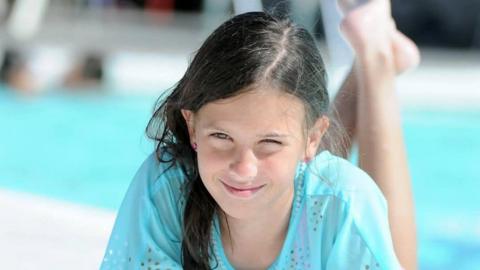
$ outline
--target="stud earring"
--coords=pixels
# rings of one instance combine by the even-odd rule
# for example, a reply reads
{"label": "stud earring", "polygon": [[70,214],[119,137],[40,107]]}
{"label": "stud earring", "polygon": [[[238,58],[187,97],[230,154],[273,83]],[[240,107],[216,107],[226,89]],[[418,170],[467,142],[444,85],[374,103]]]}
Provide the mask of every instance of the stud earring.
{"label": "stud earring", "polygon": [[195,142],[191,144],[191,145],[194,151],[195,150],[196,152],[197,148],[197,145]]}

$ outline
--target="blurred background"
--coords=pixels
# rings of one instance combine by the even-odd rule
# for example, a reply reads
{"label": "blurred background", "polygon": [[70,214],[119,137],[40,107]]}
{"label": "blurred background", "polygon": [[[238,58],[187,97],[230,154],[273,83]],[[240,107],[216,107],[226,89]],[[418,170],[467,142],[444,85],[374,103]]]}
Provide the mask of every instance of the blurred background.
{"label": "blurred background", "polygon": [[[143,133],[158,96],[179,80],[195,52],[209,33],[232,14],[262,7],[289,14],[315,34],[328,66],[332,96],[338,88],[351,63],[351,52],[341,39],[335,25],[341,17],[336,13],[334,0],[289,1],[159,0],[0,0],[0,269],[95,269],[99,267],[114,219],[115,213],[132,178],[141,163],[153,149],[153,145]],[[402,115],[415,196],[419,246],[419,269],[480,269],[480,163],[480,0],[393,0],[392,12],[399,29],[419,44],[423,60],[418,68],[399,77],[397,88],[402,104]]]}

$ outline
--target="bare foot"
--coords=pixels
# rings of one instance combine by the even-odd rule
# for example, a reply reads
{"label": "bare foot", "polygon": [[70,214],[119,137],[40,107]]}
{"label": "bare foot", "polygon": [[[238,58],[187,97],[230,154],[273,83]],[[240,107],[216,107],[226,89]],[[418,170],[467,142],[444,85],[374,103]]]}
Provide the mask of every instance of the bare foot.
{"label": "bare foot", "polygon": [[391,14],[389,0],[338,0],[338,4],[345,16],[341,24],[341,29],[357,54],[360,58],[369,51],[377,51],[391,56],[395,65],[395,72],[399,74],[418,65],[420,58],[420,54],[416,45],[407,37],[397,30]]}
{"label": "bare foot", "polygon": [[397,74],[400,74],[407,70],[415,68],[420,62],[420,53],[418,48],[414,42],[409,38],[396,29],[393,38],[393,46],[395,58],[396,66],[396,70]]}

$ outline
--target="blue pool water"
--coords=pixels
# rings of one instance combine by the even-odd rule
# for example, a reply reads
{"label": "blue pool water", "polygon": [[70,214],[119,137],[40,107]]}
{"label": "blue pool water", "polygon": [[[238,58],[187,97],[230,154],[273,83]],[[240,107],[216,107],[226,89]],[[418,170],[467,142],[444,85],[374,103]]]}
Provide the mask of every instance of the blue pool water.
{"label": "blue pool water", "polygon": [[[50,96],[34,99],[19,98],[0,91],[0,188],[36,193],[59,199],[113,210],[117,209],[132,177],[142,161],[153,150],[153,144],[144,136],[144,129],[150,116],[156,97],[148,96]],[[480,269],[480,195],[480,110],[440,109],[411,109],[403,111],[404,126],[415,195],[419,240],[420,269]]]}

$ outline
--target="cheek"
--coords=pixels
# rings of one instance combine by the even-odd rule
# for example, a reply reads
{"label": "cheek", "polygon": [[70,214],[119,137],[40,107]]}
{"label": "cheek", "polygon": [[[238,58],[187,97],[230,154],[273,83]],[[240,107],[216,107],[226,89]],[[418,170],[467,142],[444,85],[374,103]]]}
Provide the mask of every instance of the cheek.
{"label": "cheek", "polygon": [[207,149],[201,149],[199,148],[197,152],[198,167],[200,175],[203,182],[207,184],[215,178],[215,174],[224,169],[226,165],[225,159],[220,156],[216,152],[210,151]]}
{"label": "cheek", "polygon": [[295,171],[298,161],[298,160],[291,157],[280,157],[272,159],[268,159],[263,162],[261,170],[265,176],[273,182],[276,182],[283,185],[288,185],[292,182],[295,175]]}

